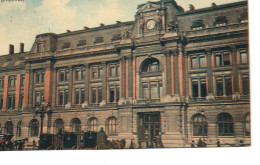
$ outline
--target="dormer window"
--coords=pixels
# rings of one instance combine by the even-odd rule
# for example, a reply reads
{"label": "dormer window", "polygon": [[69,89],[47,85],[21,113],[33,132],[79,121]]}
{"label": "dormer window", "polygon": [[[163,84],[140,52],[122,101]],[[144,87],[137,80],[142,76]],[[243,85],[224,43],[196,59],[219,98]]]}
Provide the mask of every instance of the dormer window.
{"label": "dormer window", "polygon": [[67,49],[71,47],[71,43],[69,42],[65,42],[62,47],[62,49]]}
{"label": "dormer window", "polygon": [[239,19],[239,22],[242,23],[247,23],[248,21],[248,14],[245,12],[246,13],[242,13]]}
{"label": "dormer window", "polygon": [[104,42],[104,38],[102,37],[97,37],[94,42],[94,44],[104,43],[102,42]]}
{"label": "dormer window", "polygon": [[198,21],[194,21],[192,24],[191,29],[194,30],[199,30],[204,28],[205,26],[202,20],[196,20]]}
{"label": "dormer window", "polygon": [[78,47],[83,46],[87,44],[86,40],[79,40],[77,45]]}
{"label": "dormer window", "polygon": [[43,44],[42,43],[38,43],[37,46],[37,51],[38,53],[43,51]]}
{"label": "dormer window", "polygon": [[221,17],[217,17],[215,20],[215,23],[214,23],[216,27],[226,26],[228,23],[228,21],[225,16],[219,16]]}
{"label": "dormer window", "polygon": [[114,34],[112,37],[111,41],[113,41],[111,42],[115,41],[121,40],[121,34]]}

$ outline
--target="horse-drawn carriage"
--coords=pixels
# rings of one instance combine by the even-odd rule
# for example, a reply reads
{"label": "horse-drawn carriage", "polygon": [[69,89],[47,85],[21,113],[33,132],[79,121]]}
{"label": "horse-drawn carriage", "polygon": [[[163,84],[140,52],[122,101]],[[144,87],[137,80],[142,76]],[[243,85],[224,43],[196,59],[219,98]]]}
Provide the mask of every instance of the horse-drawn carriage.
{"label": "horse-drawn carriage", "polygon": [[19,139],[19,140],[12,141],[12,139],[14,135],[10,134],[0,134],[0,151],[7,151],[18,150],[22,150],[26,141],[28,141],[28,139],[27,138],[23,139]]}
{"label": "horse-drawn carriage", "polygon": [[68,149],[109,149],[111,148],[116,149],[120,149],[124,148],[125,144],[125,140],[123,139],[119,141],[115,141],[113,140],[111,141],[107,140],[107,136],[103,130],[99,132],[97,132],[91,131],[79,133],[80,134],[64,132],[66,133],[62,133],[60,131],[57,135],[51,134],[42,134],[39,139],[39,149],[55,150]]}

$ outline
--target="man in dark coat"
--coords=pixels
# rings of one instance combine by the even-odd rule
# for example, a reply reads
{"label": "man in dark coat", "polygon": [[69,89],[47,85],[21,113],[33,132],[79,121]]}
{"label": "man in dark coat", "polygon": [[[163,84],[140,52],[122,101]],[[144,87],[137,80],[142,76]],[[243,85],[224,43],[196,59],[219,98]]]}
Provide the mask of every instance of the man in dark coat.
{"label": "man in dark coat", "polygon": [[101,146],[105,146],[107,141],[107,136],[103,129],[103,127],[101,127],[101,129],[97,134],[97,145]]}

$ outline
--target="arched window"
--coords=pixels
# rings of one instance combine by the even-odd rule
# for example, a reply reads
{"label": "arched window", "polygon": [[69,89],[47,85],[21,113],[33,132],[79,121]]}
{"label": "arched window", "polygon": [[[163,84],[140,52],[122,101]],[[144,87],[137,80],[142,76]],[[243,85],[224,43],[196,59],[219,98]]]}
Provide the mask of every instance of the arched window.
{"label": "arched window", "polygon": [[64,130],[64,121],[61,119],[56,119],[53,126],[54,128],[54,133],[57,134],[61,131],[62,133]]}
{"label": "arched window", "polygon": [[81,121],[77,118],[75,118],[71,120],[71,131],[75,133],[80,133],[81,129]]}
{"label": "arched window", "polygon": [[97,118],[93,117],[94,118],[90,118],[88,123],[89,125],[89,131],[98,131],[98,123]]}
{"label": "arched window", "polygon": [[116,135],[116,120],[118,120],[114,117],[110,117],[109,119],[108,117],[107,124],[107,128],[106,131],[107,129],[107,134],[111,136]]}
{"label": "arched window", "polygon": [[192,121],[193,129],[193,136],[207,136],[207,120],[205,116],[201,114],[197,114],[195,115],[194,116]]}
{"label": "arched window", "polygon": [[231,115],[227,113],[222,113],[217,116],[218,132],[218,136],[233,136],[233,120]]}
{"label": "arched window", "polygon": [[6,134],[13,134],[13,125],[12,121],[7,121],[4,128]]}
{"label": "arched window", "polygon": [[16,136],[19,137],[21,136],[21,121],[19,121],[17,125],[17,127]]}
{"label": "arched window", "polygon": [[157,59],[153,58],[149,58],[147,59],[143,62],[141,72],[153,72],[160,71],[159,61]]}
{"label": "arched window", "polygon": [[250,136],[251,132],[251,127],[250,120],[251,122],[250,116],[250,115],[251,114],[247,113],[244,119],[244,126],[245,136]]}
{"label": "arched window", "polygon": [[39,133],[39,123],[37,119],[32,119],[34,120],[31,120],[29,124],[30,134],[31,137],[37,137]]}

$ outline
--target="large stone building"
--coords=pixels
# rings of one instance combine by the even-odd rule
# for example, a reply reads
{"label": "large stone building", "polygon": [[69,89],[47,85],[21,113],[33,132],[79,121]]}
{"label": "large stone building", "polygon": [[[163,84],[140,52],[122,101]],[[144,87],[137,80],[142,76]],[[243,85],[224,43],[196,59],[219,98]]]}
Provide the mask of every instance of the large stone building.
{"label": "large stone building", "polygon": [[242,140],[244,144],[250,145],[249,61],[248,54],[248,12],[247,1],[238,2],[219,6],[213,3],[209,8],[196,9],[191,5],[189,11],[185,11],[173,0],[156,1],[139,5],[134,21],[128,22],[121,22],[111,25],[100,24],[100,27],[92,28],[84,27],[84,30],[71,31],[61,34],[48,33],[37,35],[34,44],[29,52],[24,52],[24,44],[20,45],[20,53],[14,53],[14,46],[10,45],[9,55],[0,56],[0,128],[2,133],[13,133],[16,139],[28,137],[30,142],[38,139],[40,128],[40,117],[34,114],[35,105],[41,104],[43,96],[46,103],[50,103],[53,114],[45,116],[43,124],[43,133],[56,133],[60,128],[68,132],[83,132],[91,130],[99,131],[102,126],[110,139],[126,139],[126,148],[132,140],[135,148],[154,147],[152,142],[155,137],[160,137],[164,147],[190,147],[192,140],[196,142],[200,138],[206,139],[207,146],[216,146],[218,138],[222,146],[239,146]]}

